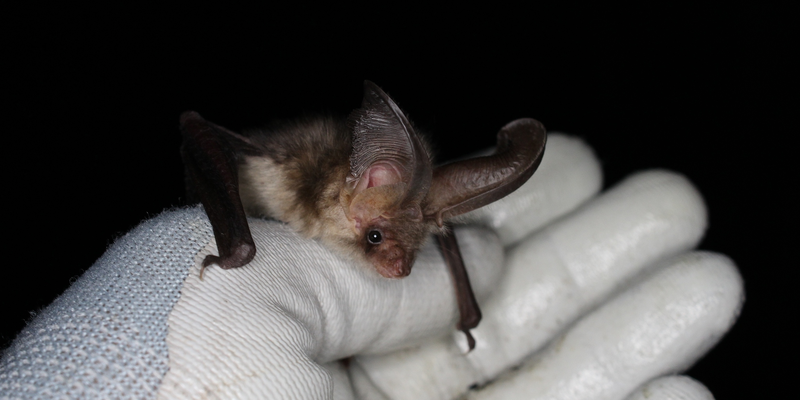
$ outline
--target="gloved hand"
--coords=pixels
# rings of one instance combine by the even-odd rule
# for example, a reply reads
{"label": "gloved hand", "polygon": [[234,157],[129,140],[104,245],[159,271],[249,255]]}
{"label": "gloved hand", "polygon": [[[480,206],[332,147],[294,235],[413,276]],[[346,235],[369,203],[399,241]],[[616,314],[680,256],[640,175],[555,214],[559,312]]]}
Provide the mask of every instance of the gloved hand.
{"label": "gloved hand", "polygon": [[[685,370],[713,346],[735,321],[744,299],[741,278],[730,260],[718,254],[690,251],[699,242],[706,227],[706,213],[701,197],[684,177],[660,170],[636,174],[605,193],[584,202],[587,192],[576,193],[583,187],[599,188],[599,169],[591,153],[575,140],[552,134],[541,168],[530,182],[507,198],[476,211],[470,218],[496,228],[506,249],[505,272],[487,301],[481,302],[484,320],[473,332],[478,347],[466,356],[458,335],[441,338],[423,345],[384,356],[359,355],[350,363],[350,375],[363,398],[422,399],[452,399],[467,393],[469,399],[602,399],[643,398],[713,398],[706,388],[688,377],[666,376]],[[578,197],[583,204],[572,210]]]}
{"label": "gloved hand", "polygon": [[[506,199],[464,217],[495,228],[459,227],[456,232],[485,319],[474,333],[478,347],[465,356],[463,335],[454,329],[457,313],[450,277],[437,250],[431,242],[421,252],[409,278],[388,281],[367,267],[337,258],[319,244],[300,237],[280,222],[250,220],[258,252],[252,263],[243,268],[225,271],[211,266],[199,280],[199,260],[216,249],[208,222],[200,209],[175,210],[146,222],[118,241],[81,279],[29,324],[4,355],[0,368],[0,397],[135,398],[349,398],[452,398],[465,394],[470,386],[481,385],[480,390],[468,392],[474,398],[622,398],[638,389],[653,394],[692,390],[699,396],[710,396],[700,384],[683,377],[652,379],[685,369],[719,339],[734,321],[742,301],[741,280],[729,259],[708,253],[687,253],[699,240],[707,224],[701,198],[684,178],[667,172],[646,172],[632,177],[595,199],[601,181],[598,163],[581,141],[551,134],[542,164],[532,180]],[[337,360],[355,355],[346,366]]]}

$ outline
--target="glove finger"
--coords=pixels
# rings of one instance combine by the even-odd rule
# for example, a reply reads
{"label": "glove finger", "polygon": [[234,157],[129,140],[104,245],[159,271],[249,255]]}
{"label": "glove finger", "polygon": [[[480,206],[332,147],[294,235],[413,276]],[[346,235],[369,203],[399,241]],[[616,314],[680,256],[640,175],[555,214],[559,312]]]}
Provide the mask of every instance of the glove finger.
{"label": "glove finger", "polygon": [[[634,175],[578,210],[520,243],[509,251],[506,271],[495,293],[483,307],[484,320],[473,332],[478,346],[467,355],[450,340],[435,341],[418,348],[387,357],[357,357],[356,361],[370,374],[370,381],[395,398],[419,399],[430,398],[453,398],[465,392],[468,387],[488,381],[506,369],[521,362],[584,313],[596,306],[627,281],[658,261],[692,248],[699,242],[706,225],[706,213],[701,197],[684,177],[663,171],[652,171]],[[405,377],[401,382],[394,378],[401,375]]]}
{"label": "glove finger", "polygon": [[687,376],[677,375],[672,375],[655,379],[647,383],[634,391],[631,395],[627,397],[627,400],[669,400],[673,399],[688,400],[714,400],[712,393],[701,383]]}
{"label": "glove finger", "polygon": [[554,220],[570,212],[597,194],[602,186],[602,172],[599,162],[591,149],[580,139],[557,133],[550,133],[548,137],[547,147],[539,168],[529,180],[514,192],[500,200],[466,214],[457,220],[463,223],[475,223],[493,228],[498,234],[503,244],[508,245],[516,242]]}
{"label": "glove finger", "polygon": [[655,377],[685,370],[717,342],[736,320],[743,302],[743,289],[741,277],[732,262],[724,256],[701,252],[682,255],[672,260],[650,277],[628,289],[594,312],[582,319],[564,335],[553,342],[541,353],[526,362],[517,370],[505,375],[486,387],[469,395],[470,399],[620,399],[628,395],[641,385]]}

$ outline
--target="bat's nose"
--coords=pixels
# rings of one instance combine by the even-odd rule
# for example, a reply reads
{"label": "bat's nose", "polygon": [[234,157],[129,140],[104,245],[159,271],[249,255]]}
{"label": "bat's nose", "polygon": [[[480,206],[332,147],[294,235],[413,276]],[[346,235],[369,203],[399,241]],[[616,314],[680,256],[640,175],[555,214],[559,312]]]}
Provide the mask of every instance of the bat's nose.
{"label": "bat's nose", "polygon": [[409,275],[410,271],[410,264],[401,258],[389,261],[383,264],[378,267],[378,272],[383,276],[387,278],[402,278]]}
{"label": "bat's nose", "polygon": [[394,278],[401,278],[409,275],[411,270],[409,263],[403,258],[399,258],[401,259],[393,260],[391,269]]}
{"label": "bat's nose", "polygon": [[383,256],[377,266],[378,272],[383,276],[389,278],[402,278],[409,275],[411,268],[411,264],[407,258],[405,252],[398,246],[390,246],[383,251],[381,255]]}

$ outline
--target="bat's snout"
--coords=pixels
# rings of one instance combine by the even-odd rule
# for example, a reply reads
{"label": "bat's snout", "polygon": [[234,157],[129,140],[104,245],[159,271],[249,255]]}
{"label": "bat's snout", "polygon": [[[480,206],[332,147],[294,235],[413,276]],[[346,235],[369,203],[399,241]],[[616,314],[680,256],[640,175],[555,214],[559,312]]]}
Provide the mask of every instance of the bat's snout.
{"label": "bat's snout", "polygon": [[402,278],[408,276],[411,270],[412,262],[407,256],[405,251],[397,245],[393,246],[390,246],[379,252],[379,256],[375,263],[378,271],[381,275],[387,278]]}

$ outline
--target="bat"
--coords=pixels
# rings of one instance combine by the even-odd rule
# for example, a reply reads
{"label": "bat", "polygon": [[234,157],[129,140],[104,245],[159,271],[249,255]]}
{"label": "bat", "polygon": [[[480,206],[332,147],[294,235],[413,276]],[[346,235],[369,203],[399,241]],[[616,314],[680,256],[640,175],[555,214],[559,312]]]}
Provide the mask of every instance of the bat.
{"label": "bat", "polygon": [[455,236],[449,233],[449,219],[497,200],[512,192],[529,179],[540,163],[546,143],[546,133],[542,124],[532,119],[518,119],[504,126],[497,135],[497,148],[494,154],[433,167],[431,145],[416,130],[405,114],[387,94],[371,81],[365,81],[362,104],[346,118],[316,117],[279,123],[266,129],[237,133],[205,120],[196,111],[182,113],[180,120],[183,141],[181,152],[186,171],[187,197],[202,203],[212,225],[219,255],[207,255],[201,268],[214,264],[224,269],[241,267],[253,260],[256,250],[245,216],[268,217],[283,221],[305,236],[319,240],[327,247],[344,256],[365,261],[385,278],[402,278],[410,273],[417,251],[430,234],[436,235],[453,278],[460,314],[457,328],[467,335],[470,351],[475,345],[469,330],[479,325],[481,313],[472,291]]}

